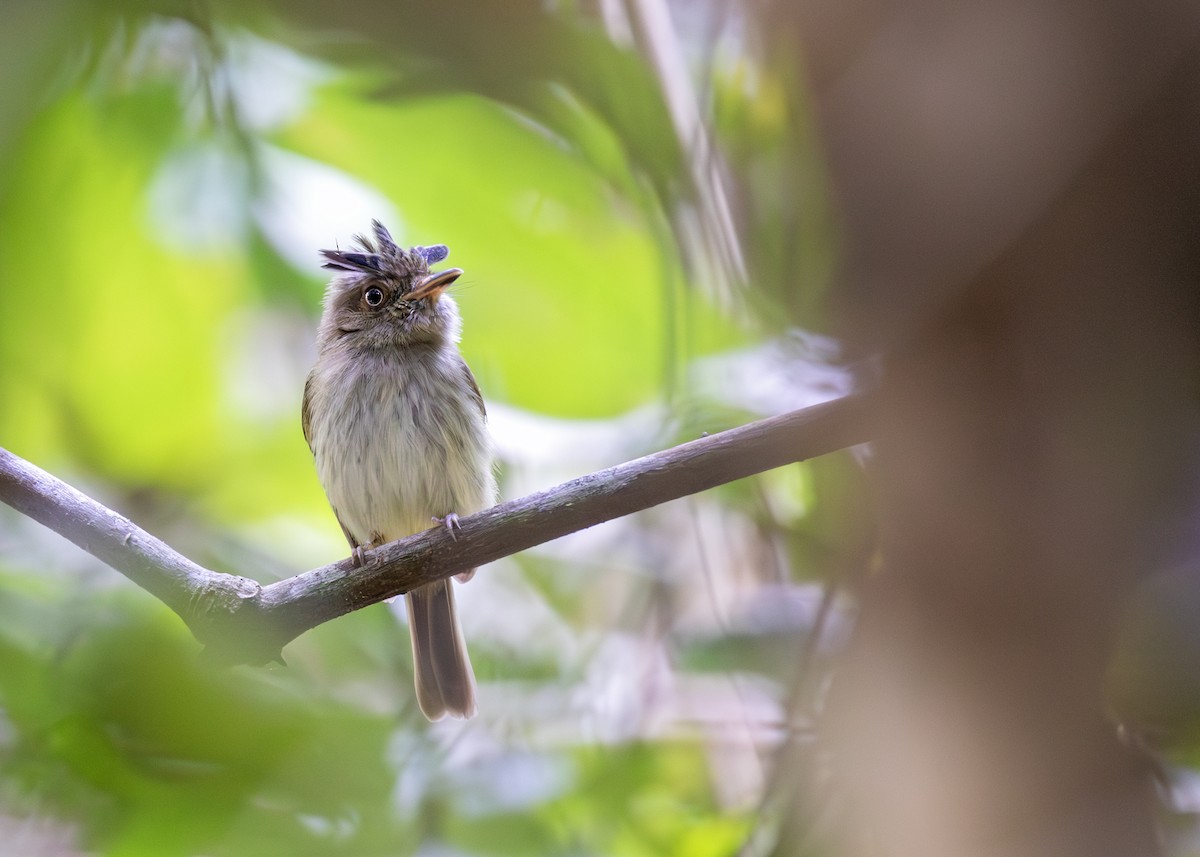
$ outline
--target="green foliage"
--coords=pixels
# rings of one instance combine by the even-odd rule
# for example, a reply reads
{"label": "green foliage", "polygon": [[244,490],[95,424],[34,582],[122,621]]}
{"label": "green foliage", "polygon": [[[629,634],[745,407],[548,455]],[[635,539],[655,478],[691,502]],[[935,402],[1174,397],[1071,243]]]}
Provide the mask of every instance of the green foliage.
{"label": "green foliage", "polygon": [[[569,416],[612,416],[651,399],[663,386],[663,329],[679,321],[669,317],[662,284],[662,269],[671,262],[655,242],[646,216],[614,196],[613,188],[584,161],[500,106],[468,94],[397,105],[366,101],[353,93],[327,90],[313,111],[284,134],[281,142],[294,150],[376,184],[390,199],[401,200],[401,214],[412,234],[426,243],[450,240],[454,262],[468,271],[458,295],[466,319],[503,319],[499,324],[472,324],[463,349],[485,389],[520,407]],[[701,349],[730,345],[737,336],[709,306],[688,319]]]}
{"label": "green foliage", "polygon": [[[760,411],[703,378],[697,360],[736,356],[765,338],[743,309],[748,295],[690,251],[687,239],[700,205],[653,66],[565,4],[295,4],[216,4],[199,17],[193,3],[60,4],[0,36],[12,78],[31,82],[1,95],[0,176],[0,443],[103,499],[204,565],[270,580],[345,554],[299,429],[299,405],[323,283],[316,250],[352,239],[346,230],[307,235],[313,214],[336,214],[353,199],[388,222],[403,243],[449,243],[465,325],[464,351],[492,407],[509,495],[744,421]],[[484,709],[472,724],[425,724],[413,704],[405,629],[394,605],[369,608],[312,631],[287,648],[288,668],[220,670],[205,666],[181,623],[155,599],[15,515],[0,517],[0,816],[47,818],[64,825],[82,852],[108,855],[487,854],[722,855],[736,852],[749,832],[756,793],[723,794],[719,732],[702,706],[656,704],[715,668],[786,675],[778,665],[725,656],[745,641],[722,623],[768,577],[758,566],[767,550],[789,559],[783,578],[816,576],[847,539],[821,518],[822,493],[855,481],[844,469],[799,468],[630,519],[483,571],[470,586],[489,600],[465,611]],[[819,254],[795,265],[794,246],[771,222],[796,220],[766,188],[786,157],[785,104],[740,90],[736,73],[715,71],[719,130],[753,194],[745,249],[757,285],[748,302],[773,308],[799,275],[810,300],[829,261]],[[829,229],[819,207],[802,227],[811,244]],[[22,34],[59,58],[54,69]],[[767,330],[789,321],[773,310]]]}

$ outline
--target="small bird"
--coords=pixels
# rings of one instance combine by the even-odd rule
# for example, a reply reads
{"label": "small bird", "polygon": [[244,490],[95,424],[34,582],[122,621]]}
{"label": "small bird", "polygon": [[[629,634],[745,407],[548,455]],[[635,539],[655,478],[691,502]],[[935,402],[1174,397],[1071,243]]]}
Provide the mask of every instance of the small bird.
{"label": "small bird", "polygon": [[[445,244],[401,249],[380,221],[373,221],[374,240],[357,235],[355,251],[321,250],[327,268],[337,272],[327,287],[317,341],[317,358],[305,384],[301,423],[323,487],[359,566],[365,550],[428,528],[435,521],[454,530],[459,515],[476,512],[494,503],[496,490],[484,402],[473,375],[457,349],[462,325],[456,304],[445,290],[462,275],[461,269],[429,270],[449,255]],[[475,713],[475,679],[456,614],[454,595],[448,579],[414,589],[407,594],[417,697],[422,712],[432,721],[447,715],[467,718]]]}

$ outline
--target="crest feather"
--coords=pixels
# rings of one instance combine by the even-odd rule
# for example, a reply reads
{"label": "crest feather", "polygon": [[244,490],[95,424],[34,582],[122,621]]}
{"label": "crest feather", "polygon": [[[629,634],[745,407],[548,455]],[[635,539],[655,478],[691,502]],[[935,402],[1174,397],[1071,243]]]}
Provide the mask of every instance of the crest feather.
{"label": "crest feather", "polygon": [[372,220],[372,227],[379,246],[379,253],[386,255],[403,255],[403,252],[394,241],[388,230],[378,219]]}
{"label": "crest feather", "polygon": [[340,271],[403,278],[427,271],[429,267],[447,258],[450,249],[444,244],[413,247],[407,252],[397,245],[387,228],[378,220],[372,220],[372,231],[375,240],[362,235],[355,235],[353,239],[360,249],[347,251],[325,249],[319,252],[326,259],[322,267]]}
{"label": "crest feather", "polygon": [[449,248],[443,244],[438,244],[429,246],[417,246],[412,248],[411,252],[415,255],[417,255],[424,259],[427,265],[433,265],[446,259],[449,254]]}
{"label": "crest feather", "polygon": [[383,261],[379,255],[372,253],[367,254],[334,250],[320,250],[321,255],[327,260],[322,267],[329,269],[348,271],[356,271],[370,273],[383,273]]}

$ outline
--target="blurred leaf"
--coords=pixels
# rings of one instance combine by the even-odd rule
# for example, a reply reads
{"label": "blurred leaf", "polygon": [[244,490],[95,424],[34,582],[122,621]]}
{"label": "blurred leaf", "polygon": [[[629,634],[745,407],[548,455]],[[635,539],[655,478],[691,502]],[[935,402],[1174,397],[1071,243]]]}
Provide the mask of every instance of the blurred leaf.
{"label": "blurred leaf", "polygon": [[[443,242],[451,244],[451,261],[467,270],[455,291],[465,318],[464,351],[487,394],[533,410],[578,417],[615,415],[647,400],[661,389],[668,313],[662,294],[664,258],[641,214],[623,203],[584,164],[508,112],[477,97],[461,96],[385,105],[364,102],[332,87],[306,119],[286,132],[285,144],[377,185],[400,205],[410,232],[399,239],[411,244]],[[689,315],[691,353],[728,346],[739,335],[712,309],[697,303]]]}
{"label": "blurred leaf", "polygon": [[9,193],[0,208],[0,280],[10,285],[0,292],[0,316],[20,322],[5,326],[0,374],[0,427],[9,443],[30,457],[46,460],[51,449],[65,448],[97,471],[123,481],[193,485],[211,476],[217,422],[215,365],[219,351],[214,331],[231,308],[246,275],[237,262],[226,257],[189,257],[168,251],[145,231],[145,186],[176,128],[171,93],[160,91],[100,103],[79,97],[65,98],[29,129]]}

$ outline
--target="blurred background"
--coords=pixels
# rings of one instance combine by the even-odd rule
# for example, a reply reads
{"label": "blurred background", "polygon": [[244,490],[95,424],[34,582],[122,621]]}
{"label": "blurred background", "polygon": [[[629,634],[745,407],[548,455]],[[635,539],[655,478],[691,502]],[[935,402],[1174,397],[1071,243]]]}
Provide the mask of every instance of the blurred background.
{"label": "blurred background", "polygon": [[402,245],[448,243],[465,330],[462,348],[487,399],[505,499],[696,437],[882,382],[871,447],[791,466],[586,531],[491,565],[456,593],[480,688],[478,718],[427,724],[415,704],[403,605],[373,605],[307,633],[286,648],[287,667],[212,669],[173,613],[112,570],[9,509],[0,507],[0,855],[695,855],[1200,853],[1194,814],[1200,807],[1200,597],[1193,576],[1195,552],[1197,134],[1196,14],[1183,3],[961,4],[743,0],[502,0],[289,2],[9,0],[0,48],[0,444],[96,497],[204,566],[269,582],[342,558],[347,548],[318,483],[298,419],[325,279],[316,255],[383,220]]}
{"label": "blurred background", "polygon": [[[347,548],[318,483],[298,419],[325,279],[317,249],[345,245],[379,217],[404,246],[445,242],[465,274],[454,292],[465,320],[464,353],[486,394],[507,499],[701,435],[847,391],[834,340],[789,326],[784,303],[814,305],[832,256],[817,160],[784,103],[790,83],[749,61],[750,10],[687,4],[422,3],[272,4],[268,3],[6,4],[0,128],[0,431],[5,446],[110,505],[203,565],[267,582],[345,557]],[[850,458],[789,468],[588,531],[493,565],[457,592],[480,687],[480,716],[469,722],[425,723],[415,704],[403,603],[374,606],[312,631],[286,649],[287,668],[207,670],[181,622],[123,577],[8,509],[0,511],[0,851],[7,854],[731,854],[750,836],[788,720],[785,705],[794,663],[848,544],[828,521],[858,479]],[[744,245],[737,218],[791,225]],[[825,640],[808,658],[836,642],[843,616],[824,606]],[[717,144],[736,160],[745,186],[732,185]],[[805,195],[774,187],[785,167]]]}

